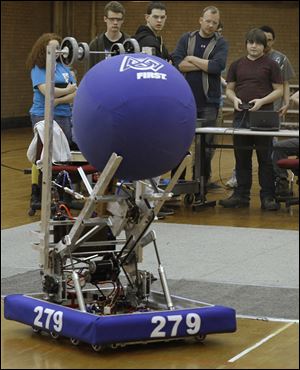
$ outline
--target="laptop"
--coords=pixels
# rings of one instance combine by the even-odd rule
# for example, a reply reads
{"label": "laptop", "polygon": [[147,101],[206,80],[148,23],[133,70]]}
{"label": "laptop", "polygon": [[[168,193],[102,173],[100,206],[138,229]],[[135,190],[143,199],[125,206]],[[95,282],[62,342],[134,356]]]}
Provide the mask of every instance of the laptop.
{"label": "laptop", "polygon": [[261,131],[279,131],[280,129],[280,121],[278,112],[272,111],[257,111],[253,112],[249,112],[249,126],[250,130]]}

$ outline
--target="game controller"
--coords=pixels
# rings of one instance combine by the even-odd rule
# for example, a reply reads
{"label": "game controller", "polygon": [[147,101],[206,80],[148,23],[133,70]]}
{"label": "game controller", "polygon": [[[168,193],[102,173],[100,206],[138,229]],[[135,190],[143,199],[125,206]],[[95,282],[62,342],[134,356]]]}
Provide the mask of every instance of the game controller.
{"label": "game controller", "polygon": [[251,109],[254,105],[253,103],[242,103],[238,105],[239,108],[243,110],[247,110]]}

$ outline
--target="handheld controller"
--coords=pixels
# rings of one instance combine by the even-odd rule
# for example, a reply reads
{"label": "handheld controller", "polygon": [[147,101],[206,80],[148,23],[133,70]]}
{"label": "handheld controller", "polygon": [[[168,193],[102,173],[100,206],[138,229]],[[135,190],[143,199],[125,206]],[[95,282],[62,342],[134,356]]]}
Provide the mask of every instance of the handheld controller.
{"label": "handheld controller", "polygon": [[239,104],[239,108],[243,110],[247,110],[251,109],[254,105],[253,103],[249,104],[251,103],[244,103],[244,102],[241,104]]}

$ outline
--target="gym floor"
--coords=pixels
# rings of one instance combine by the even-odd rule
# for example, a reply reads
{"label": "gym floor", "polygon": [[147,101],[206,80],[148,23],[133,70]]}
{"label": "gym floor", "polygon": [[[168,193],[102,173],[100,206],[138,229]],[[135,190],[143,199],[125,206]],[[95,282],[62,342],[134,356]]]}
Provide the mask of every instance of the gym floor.
{"label": "gym floor", "polygon": [[[53,340],[47,335],[35,335],[30,327],[3,319],[3,305],[1,305],[1,367],[6,369],[33,368],[47,369],[54,368],[60,369],[79,368],[108,368],[112,369],[171,368],[209,368],[240,369],[244,368],[275,369],[299,369],[299,323],[291,320],[267,321],[248,317],[238,317],[238,331],[232,334],[210,335],[202,344],[190,340],[183,342],[129,346],[122,349],[110,350],[97,354],[88,346],[73,347],[67,339]],[[2,152],[1,230],[39,221],[39,213],[32,217],[27,214],[30,195],[30,175],[23,175],[23,168],[31,168],[26,156],[26,152],[32,137],[32,132],[30,128],[3,130],[1,134]],[[226,210],[218,206],[194,213],[190,207],[177,206],[175,215],[167,217],[163,222],[169,223],[201,225],[226,226],[290,230],[299,230],[299,207],[294,205],[292,214],[283,208],[276,212],[262,212],[258,198],[257,167],[254,154],[252,199],[250,209]],[[213,160],[213,180],[221,185],[230,177],[234,162],[232,150],[217,150]],[[208,193],[208,200],[215,200],[227,197],[231,192],[222,187]]]}

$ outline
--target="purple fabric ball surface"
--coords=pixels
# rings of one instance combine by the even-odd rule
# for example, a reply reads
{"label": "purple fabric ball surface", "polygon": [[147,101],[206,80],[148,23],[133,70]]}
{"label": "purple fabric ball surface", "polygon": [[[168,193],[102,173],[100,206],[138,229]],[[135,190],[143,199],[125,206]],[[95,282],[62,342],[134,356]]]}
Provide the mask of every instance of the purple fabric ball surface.
{"label": "purple fabric ball surface", "polygon": [[75,139],[82,153],[90,164],[102,171],[113,152],[123,157],[121,164],[116,173],[119,178],[130,180],[140,180],[154,177],[164,174],[178,165],[188,151],[195,133],[196,115],[196,106],[192,91],[184,78],[177,69],[162,59],[157,57],[139,53],[120,55],[109,58],[97,64],[87,72],[80,84],[74,101],[73,112],[73,128]]}

